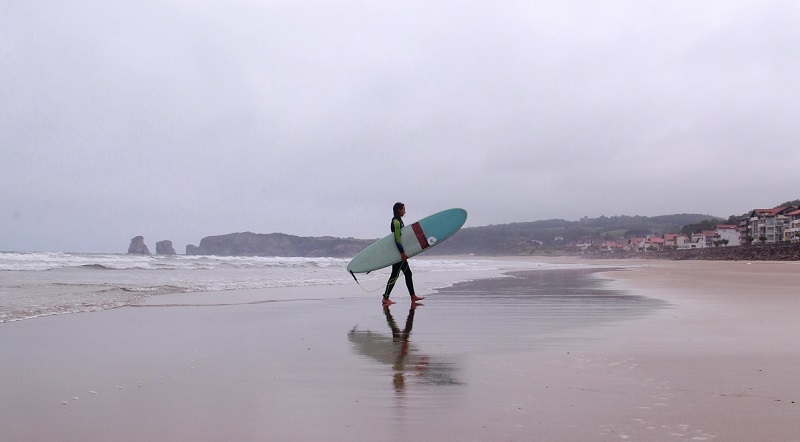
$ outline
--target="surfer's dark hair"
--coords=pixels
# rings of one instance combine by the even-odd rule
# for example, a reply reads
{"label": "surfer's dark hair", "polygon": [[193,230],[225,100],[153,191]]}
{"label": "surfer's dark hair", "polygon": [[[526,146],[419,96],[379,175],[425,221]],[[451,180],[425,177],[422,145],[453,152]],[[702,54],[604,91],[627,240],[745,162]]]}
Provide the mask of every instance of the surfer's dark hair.
{"label": "surfer's dark hair", "polygon": [[394,216],[396,217],[400,216],[399,211],[404,207],[404,203],[398,202],[394,204],[393,209]]}

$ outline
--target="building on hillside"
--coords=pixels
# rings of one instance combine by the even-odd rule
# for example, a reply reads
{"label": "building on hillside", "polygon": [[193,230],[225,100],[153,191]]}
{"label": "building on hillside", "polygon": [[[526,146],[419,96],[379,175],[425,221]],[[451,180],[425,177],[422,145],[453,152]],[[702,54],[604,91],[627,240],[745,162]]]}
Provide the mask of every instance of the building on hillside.
{"label": "building on hillside", "polygon": [[745,238],[755,242],[774,243],[783,241],[784,237],[783,233],[785,229],[791,228],[791,218],[786,214],[798,210],[798,207],[792,206],[785,206],[773,209],[755,209],[748,214],[744,234]]}
{"label": "building on hillside", "polygon": [[619,243],[615,241],[606,241],[601,244],[601,248],[602,250],[611,251],[620,251],[625,249],[626,245],[624,244]]}
{"label": "building on hillside", "polygon": [[628,246],[630,250],[637,251],[643,251],[645,248],[646,242],[646,238],[643,238],[633,237],[628,239]]}
{"label": "building on hillside", "polygon": [[679,251],[685,249],[704,248],[704,243],[700,235],[698,234],[692,234],[682,245],[678,246]]}
{"label": "building on hillside", "polygon": [[677,234],[674,233],[670,234],[664,234],[664,247],[669,249],[670,248],[682,248],[683,245],[689,242],[689,237],[686,235],[681,233]]}
{"label": "building on hillside", "polygon": [[714,242],[719,240],[719,236],[717,234],[715,230],[701,230],[702,240],[704,243],[704,247],[712,247],[714,244]]}
{"label": "building on hillside", "polygon": [[645,251],[664,251],[664,239],[660,237],[654,236],[649,236],[645,242]]}
{"label": "building on hillside", "polygon": [[739,219],[739,228],[738,228],[740,239],[740,244],[749,244],[753,240],[748,241],[748,238],[752,238],[749,232],[749,225],[750,221],[749,214]]}
{"label": "building on hillside", "polygon": [[690,240],[690,244],[692,244],[692,248],[703,248],[704,246],[704,242],[702,237],[701,232],[696,232],[691,234]]}
{"label": "building on hillside", "polygon": [[576,242],[575,246],[579,249],[583,251],[587,250],[593,246],[593,240],[581,239],[580,241]]}
{"label": "building on hillside", "polygon": [[737,226],[733,225],[716,225],[715,232],[719,240],[723,243],[719,245],[733,246],[737,246],[741,244],[740,239],[740,234]]}
{"label": "building on hillside", "polygon": [[703,230],[698,232],[693,233],[691,237],[691,243],[693,244],[690,248],[705,248],[714,246],[714,241],[717,241],[719,238],[714,230]]}
{"label": "building on hillside", "polygon": [[795,209],[797,210],[790,211],[784,214],[788,217],[789,221],[788,227],[784,229],[783,234],[783,240],[787,242],[796,243],[800,242],[800,209]]}

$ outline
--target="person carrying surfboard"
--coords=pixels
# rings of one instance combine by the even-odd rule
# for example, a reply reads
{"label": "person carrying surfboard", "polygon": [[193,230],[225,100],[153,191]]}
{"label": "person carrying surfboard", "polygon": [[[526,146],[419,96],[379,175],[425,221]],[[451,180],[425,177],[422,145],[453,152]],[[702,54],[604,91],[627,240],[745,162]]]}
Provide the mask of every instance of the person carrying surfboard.
{"label": "person carrying surfboard", "polygon": [[414,291],[412,273],[407,261],[408,259],[401,242],[402,235],[401,230],[404,226],[402,218],[405,214],[405,204],[398,202],[393,205],[393,216],[391,224],[391,230],[394,236],[395,244],[401,255],[401,262],[397,263],[392,266],[391,274],[386,287],[382,302],[385,307],[394,303],[389,298],[395,283],[398,278],[401,271],[404,273],[406,283],[412,303],[423,300],[425,298],[416,296]]}

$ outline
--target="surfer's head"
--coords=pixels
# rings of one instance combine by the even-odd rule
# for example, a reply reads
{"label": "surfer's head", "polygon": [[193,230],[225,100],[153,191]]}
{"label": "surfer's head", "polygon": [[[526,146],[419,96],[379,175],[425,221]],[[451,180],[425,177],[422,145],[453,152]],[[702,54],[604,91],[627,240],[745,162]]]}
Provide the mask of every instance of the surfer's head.
{"label": "surfer's head", "polygon": [[394,204],[393,208],[393,212],[395,217],[399,217],[402,216],[401,212],[404,208],[405,206],[402,202],[398,202]]}

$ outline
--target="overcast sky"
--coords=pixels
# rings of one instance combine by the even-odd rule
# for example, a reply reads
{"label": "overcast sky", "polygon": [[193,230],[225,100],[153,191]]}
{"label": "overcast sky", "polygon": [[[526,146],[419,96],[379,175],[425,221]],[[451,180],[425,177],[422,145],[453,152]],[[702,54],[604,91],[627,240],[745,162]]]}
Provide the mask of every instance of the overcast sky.
{"label": "overcast sky", "polygon": [[793,1],[412,1],[178,1],[4,0],[0,10],[0,251],[126,252],[131,237],[142,234],[152,252],[158,240],[171,239],[179,253],[205,236],[237,232],[375,238],[387,235],[393,202],[407,203],[406,223],[446,208],[463,207],[469,212],[468,227],[556,218],[697,213],[726,217],[800,197],[800,3]]}

